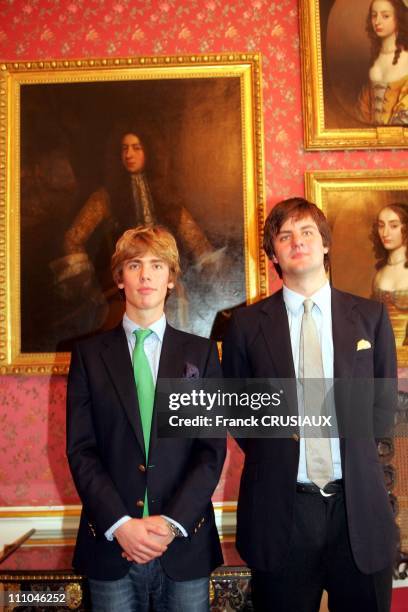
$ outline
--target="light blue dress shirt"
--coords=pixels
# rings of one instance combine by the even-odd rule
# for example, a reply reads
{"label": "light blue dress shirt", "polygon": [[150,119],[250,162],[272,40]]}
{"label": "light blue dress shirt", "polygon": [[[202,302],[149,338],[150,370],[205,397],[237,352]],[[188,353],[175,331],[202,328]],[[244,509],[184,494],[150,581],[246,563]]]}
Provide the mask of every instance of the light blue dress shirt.
{"label": "light blue dress shirt", "polygon": [[[160,359],[162,346],[166,325],[166,319],[164,313],[159,319],[149,326],[153,333],[148,336],[144,342],[144,350],[151,369],[154,383],[156,384]],[[123,326],[128,343],[129,351],[131,359],[133,358],[133,353],[136,342],[134,331],[142,327],[132,321],[125,313],[123,317]]]}
{"label": "light blue dress shirt", "polygon": [[[166,319],[164,313],[159,319],[148,327],[153,333],[148,336],[144,342],[144,349],[148,362],[150,366],[154,383],[156,384],[162,347],[166,324]],[[141,326],[132,321],[125,312],[123,318],[123,327],[126,335],[131,361],[136,342],[134,331],[141,328]],[[104,533],[109,542],[113,540],[114,532],[119,526],[131,519],[131,517],[127,515],[122,517]],[[171,522],[179,528],[185,537],[188,535],[185,529],[176,521],[166,516],[162,515],[162,517]]]}
{"label": "light blue dress shirt", "polygon": [[[323,372],[326,380],[332,381],[334,373],[334,357],[331,308],[331,289],[328,281],[315,294],[308,296],[314,303],[312,315],[317,327],[322,352]],[[287,312],[289,327],[292,352],[296,377],[298,378],[301,323],[304,311],[303,302],[307,298],[283,285],[283,297]],[[330,438],[333,467],[333,480],[342,478],[340,447],[339,438]],[[311,482],[307,475],[305,439],[300,437],[300,451],[298,473],[297,478],[298,482]]]}

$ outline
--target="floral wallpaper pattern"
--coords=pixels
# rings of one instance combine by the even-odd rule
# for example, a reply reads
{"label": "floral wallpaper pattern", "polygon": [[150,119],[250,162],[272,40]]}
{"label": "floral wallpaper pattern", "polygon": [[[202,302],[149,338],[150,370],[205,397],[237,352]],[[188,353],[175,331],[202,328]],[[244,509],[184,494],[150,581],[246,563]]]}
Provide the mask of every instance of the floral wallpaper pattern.
{"label": "floral wallpaper pattern", "polygon": [[[263,77],[266,193],[268,209],[281,198],[303,193],[303,177],[306,170],[400,168],[406,167],[406,153],[401,151],[365,151],[305,152],[303,148],[297,0],[104,0],[0,0],[0,59],[10,61],[61,58],[114,57],[141,55],[233,51],[261,51],[263,60]],[[64,452],[65,379],[61,377],[1,377],[0,385],[0,505],[45,505],[77,503],[77,497],[67,467]],[[240,461],[235,450],[215,495],[216,500],[236,499]]]}

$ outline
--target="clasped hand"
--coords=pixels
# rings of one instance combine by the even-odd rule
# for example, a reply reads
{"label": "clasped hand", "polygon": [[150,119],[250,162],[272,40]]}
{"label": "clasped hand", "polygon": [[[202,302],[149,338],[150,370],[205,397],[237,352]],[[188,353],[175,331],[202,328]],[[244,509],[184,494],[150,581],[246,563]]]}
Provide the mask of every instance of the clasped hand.
{"label": "clasped hand", "polygon": [[168,546],[173,541],[174,536],[170,531],[166,521],[159,515],[143,517],[142,519],[130,519],[115,530],[115,536],[123,551],[121,556],[130,561],[134,561],[137,563],[146,563],[155,558],[159,557],[166,551]]}

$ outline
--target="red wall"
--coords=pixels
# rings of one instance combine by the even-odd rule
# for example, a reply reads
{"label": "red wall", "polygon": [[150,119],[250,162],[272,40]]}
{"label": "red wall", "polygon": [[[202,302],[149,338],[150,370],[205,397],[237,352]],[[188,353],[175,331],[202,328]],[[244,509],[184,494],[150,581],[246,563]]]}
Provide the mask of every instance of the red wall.
{"label": "red wall", "polygon": [[[297,0],[231,0],[227,3],[220,0],[119,0],[115,1],[87,0],[9,0],[1,3],[0,42],[0,57],[4,60],[30,60],[50,58],[115,57],[121,56],[229,51],[261,51],[263,58],[266,191],[268,209],[281,198],[303,193],[303,175],[306,170],[401,168],[406,167],[406,152],[396,151],[305,152],[303,148]],[[61,377],[0,377],[0,505],[48,505],[78,502],[67,470],[64,454],[64,423],[65,379]],[[235,499],[237,478],[229,472],[222,480],[217,499]],[[238,473],[239,467],[235,460],[230,469]]]}

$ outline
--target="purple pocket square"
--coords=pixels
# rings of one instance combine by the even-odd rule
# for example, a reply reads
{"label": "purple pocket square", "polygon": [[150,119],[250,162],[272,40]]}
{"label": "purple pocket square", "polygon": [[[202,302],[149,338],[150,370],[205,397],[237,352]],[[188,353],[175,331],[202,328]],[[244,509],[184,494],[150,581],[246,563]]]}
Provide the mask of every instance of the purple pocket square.
{"label": "purple pocket square", "polygon": [[183,374],[183,378],[190,379],[195,379],[199,378],[199,370],[196,365],[186,362],[184,366]]}

